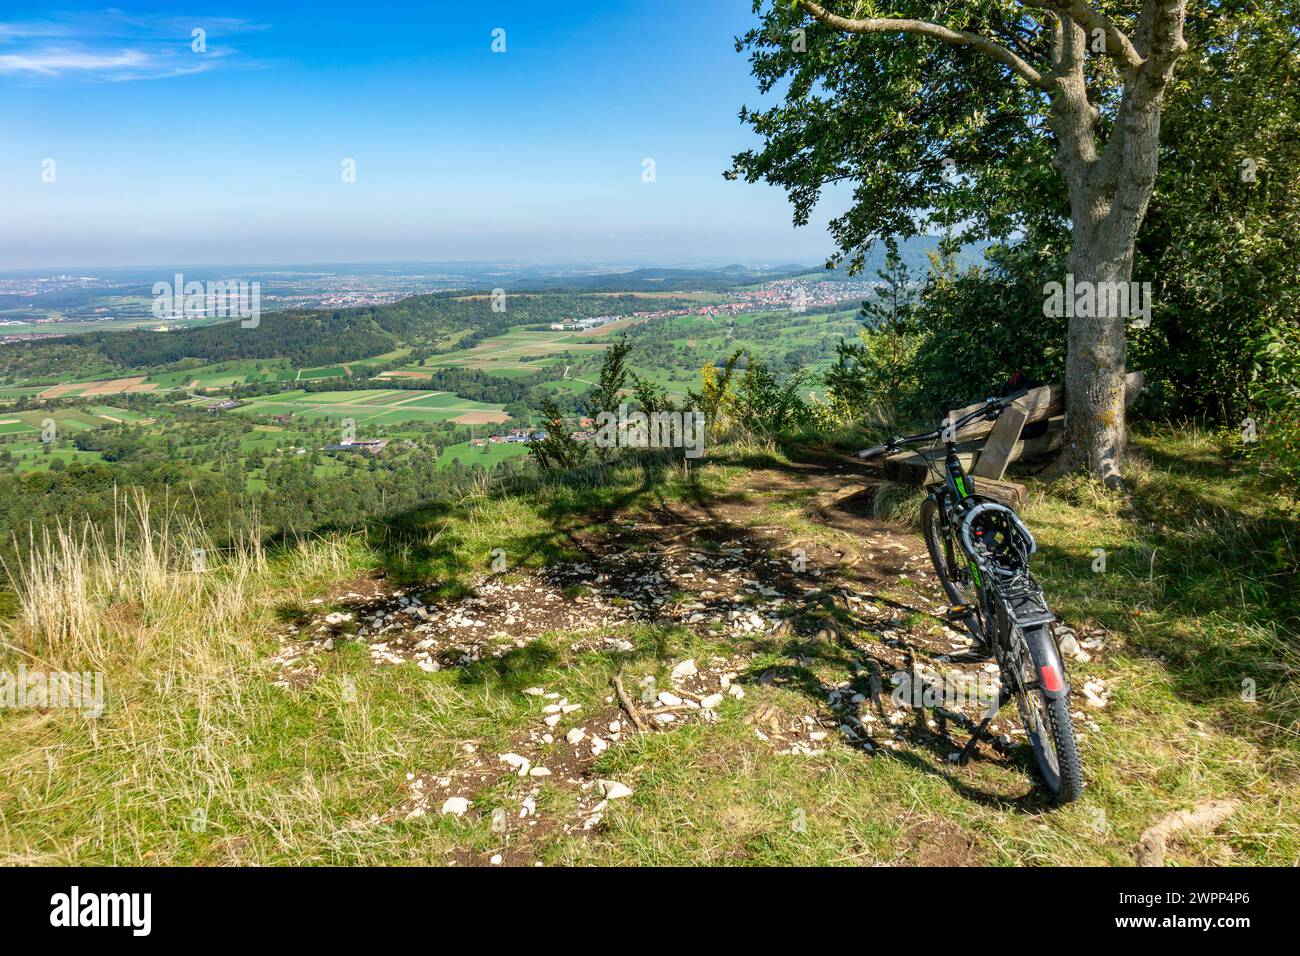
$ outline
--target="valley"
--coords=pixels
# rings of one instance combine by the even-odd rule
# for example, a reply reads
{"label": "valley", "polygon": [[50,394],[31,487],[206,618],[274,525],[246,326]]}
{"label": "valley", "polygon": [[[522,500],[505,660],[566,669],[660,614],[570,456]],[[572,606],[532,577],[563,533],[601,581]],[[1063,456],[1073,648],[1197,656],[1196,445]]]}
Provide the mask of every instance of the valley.
{"label": "valley", "polygon": [[251,329],[235,321],[167,331],[96,332],[0,345],[0,483],[9,507],[0,512],[0,532],[7,537],[43,516],[91,520],[109,513],[116,488],[137,486],[184,499],[202,520],[229,524],[231,511],[258,515],[276,533],[339,524],[353,526],[421,501],[476,473],[523,467],[529,444],[518,436],[543,428],[542,403],[553,401],[564,414],[581,417],[610,343],[627,338],[634,371],[680,402],[700,382],[700,370],[740,351],[784,374],[803,370],[814,388],[817,372],[834,361],[834,342],[858,335],[860,295],[872,293],[870,283],[770,282],[701,289],[678,275],[684,289],[529,292],[509,295],[498,312],[491,293],[438,293],[350,309],[268,313]]}

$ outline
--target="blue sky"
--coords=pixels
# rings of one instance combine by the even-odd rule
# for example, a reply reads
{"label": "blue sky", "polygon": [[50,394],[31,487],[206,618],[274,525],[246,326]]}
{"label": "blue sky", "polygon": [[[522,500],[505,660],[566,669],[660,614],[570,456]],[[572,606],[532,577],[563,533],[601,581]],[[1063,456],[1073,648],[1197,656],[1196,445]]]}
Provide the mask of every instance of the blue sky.
{"label": "blue sky", "polygon": [[[700,262],[816,262],[832,250],[821,218],[796,231],[781,190],[723,181],[730,155],[752,141],[737,119],[738,107],[762,102],[734,38],[754,20],[749,0],[560,3],[258,4],[213,7],[181,15],[155,5],[63,7],[0,12],[0,269],[38,266],[461,260]],[[206,53],[191,50],[193,29],[206,30]],[[504,29],[506,52],[492,53],[493,29]],[[356,183],[342,182],[342,162],[356,161]],[[656,182],[641,181],[645,158],[654,159]],[[54,159],[54,183],[42,182],[43,162]]]}

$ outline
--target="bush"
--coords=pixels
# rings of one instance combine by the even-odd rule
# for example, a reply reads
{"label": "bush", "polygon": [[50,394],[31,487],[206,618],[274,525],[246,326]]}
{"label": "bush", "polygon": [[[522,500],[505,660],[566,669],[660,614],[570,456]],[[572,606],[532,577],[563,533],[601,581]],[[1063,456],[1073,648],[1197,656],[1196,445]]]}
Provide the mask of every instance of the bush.
{"label": "bush", "polygon": [[1300,327],[1292,325],[1271,330],[1259,356],[1262,373],[1254,388],[1252,396],[1258,408],[1256,430],[1263,468],[1281,478],[1293,489],[1300,480]]}
{"label": "bush", "polygon": [[807,424],[811,418],[808,406],[799,394],[806,383],[806,376],[800,371],[782,380],[769,368],[751,355],[736,390],[731,418],[742,427],[762,435],[776,435],[788,429]]}
{"label": "bush", "polygon": [[824,376],[832,412],[849,421],[876,410],[891,420],[932,420],[952,409],[1001,392],[1017,373],[1025,383],[1059,381],[1064,375],[1067,319],[1044,316],[1044,284],[1060,278],[1060,251],[1049,246],[1033,248],[1023,245],[988,248],[988,264],[958,271],[950,254],[933,255],[931,269],[914,300],[901,305],[890,289],[897,277],[887,275],[885,307],[863,308],[878,321],[861,332],[861,343],[837,345],[838,362]]}
{"label": "bush", "polygon": [[1001,392],[1017,372],[1026,383],[1045,383],[1064,379],[1068,319],[1044,315],[1044,285],[1062,278],[1060,251],[1050,247],[1031,247],[1023,245],[990,247],[986,254],[989,264],[958,272],[949,260],[936,260],[914,313],[921,338],[914,363],[915,391],[910,400],[928,419],[952,409]]}

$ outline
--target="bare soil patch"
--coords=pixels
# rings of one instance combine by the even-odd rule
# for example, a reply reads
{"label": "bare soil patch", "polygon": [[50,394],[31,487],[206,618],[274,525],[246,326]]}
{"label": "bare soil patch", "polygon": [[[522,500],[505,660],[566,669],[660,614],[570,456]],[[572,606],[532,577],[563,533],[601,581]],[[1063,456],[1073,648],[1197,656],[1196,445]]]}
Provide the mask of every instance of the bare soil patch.
{"label": "bare soil patch", "polygon": [[500,424],[510,420],[510,416],[502,411],[470,411],[455,417],[451,421],[458,424],[472,425],[483,424]]}

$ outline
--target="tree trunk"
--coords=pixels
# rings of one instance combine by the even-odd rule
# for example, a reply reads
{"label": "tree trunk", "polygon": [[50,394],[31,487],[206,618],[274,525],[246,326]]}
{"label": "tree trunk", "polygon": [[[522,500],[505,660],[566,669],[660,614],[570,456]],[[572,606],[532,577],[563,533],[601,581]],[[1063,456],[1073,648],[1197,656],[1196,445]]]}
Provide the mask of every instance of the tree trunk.
{"label": "tree trunk", "polygon": [[[1123,283],[1126,291],[1131,280],[1135,241],[1153,191],[1157,172],[1162,99],[1177,59],[1187,48],[1182,35],[1185,0],[1147,0],[1139,18],[1135,55],[1146,58],[1140,65],[1124,70],[1124,92],[1104,152],[1098,153],[1095,133],[1101,116],[1088,97],[1084,69],[1086,33],[1078,23],[1061,18],[1053,52],[1056,70],[1049,122],[1057,138],[1056,167],[1066,179],[1071,199],[1072,247],[1066,266],[1075,283]],[[1087,315],[1070,314],[1066,376],[1066,423],[1057,471],[1082,469],[1113,487],[1121,485],[1127,435],[1125,415],[1126,310],[1100,308]],[[1098,297],[1094,301],[1115,304],[1115,299]]]}
{"label": "tree trunk", "polygon": [[[1112,486],[1120,485],[1126,447],[1125,386],[1127,341],[1124,314],[1098,315],[1070,317],[1066,374],[1066,419],[1058,470],[1083,470]],[[1129,283],[1131,276],[1132,246],[1120,250],[1096,235],[1082,236],[1076,226],[1068,267],[1075,283]]]}
{"label": "tree trunk", "polygon": [[1076,288],[1086,282],[1123,292],[1121,298],[1095,293],[1089,314],[1069,313],[1065,430],[1057,471],[1083,470],[1112,487],[1121,487],[1126,445],[1125,383],[1127,350],[1126,321],[1136,306],[1128,300],[1136,238],[1153,192],[1157,171],[1161,101],[1160,88],[1152,90],[1148,81],[1140,79],[1128,86],[1105,152],[1097,156],[1091,138],[1097,115],[1080,90],[1063,84],[1054,119],[1060,142],[1058,165],[1069,183],[1072,211],[1072,245],[1066,268]]}

